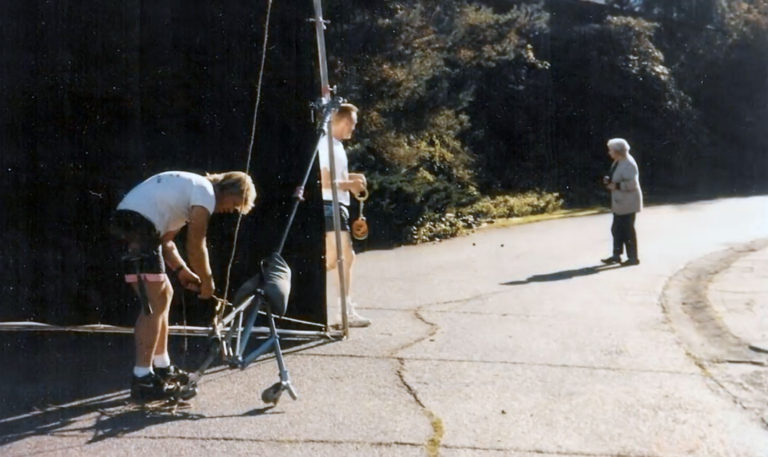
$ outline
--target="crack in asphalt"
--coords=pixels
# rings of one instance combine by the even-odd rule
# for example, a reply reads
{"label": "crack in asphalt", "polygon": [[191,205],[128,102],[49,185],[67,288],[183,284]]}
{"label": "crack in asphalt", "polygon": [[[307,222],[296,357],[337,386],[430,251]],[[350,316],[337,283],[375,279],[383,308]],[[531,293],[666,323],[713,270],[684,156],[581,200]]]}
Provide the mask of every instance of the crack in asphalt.
{"label": "crack in asphalt", "polygon": [[488,451],[493,452],[509,452],[556,456],[568,456],[591,457],[662,457],[658,454],[638,453],[604,453],[594,452],[572,451],[562,451],[539,449],[535,449],[491,447],[461,446],[449,445],[442,446],[447,449],[458,450]]}
{"label": "crack in asphalt", "polygon": [[[337,445],[341,444],[360,445],[366,445],[380,447],[404,446],[409,447],[422,447],[424,443],[402,441],[384,442],[357,440],[308,439],[300,439],[258,438],[232,437],[213,436],[215,437],[173,435],[154,436],[150,435],[130,434],[132,435],[121,435],[120,439],[139,440],[158,440],[209,441],[240,442],[249,443],[292,444],[320,444]],[[67,433],[58,433],[57,436],[66,437],[79,437],[84,434]]]}
{"label": "crack in asphalt", "polygon": [[768,363],[764,362],[757,361],[751,360],[738,360],[731,359],[727,360],[719,360],[709,361],[710,363],[717,364],[729,364],[740,365],[738,364],[747,365],[751,365],[755,366],[764,367],[768,366]]}
{"label": "crack in asphalt", "polygon": [[370,306],[364,307],[360,307],[359,309],[381,310],[388,311],[400,311],[412,313],[415,311],[420,311],[430,307],[442,305],[457,304],[465,303],[476,299],[509,293],[510,294],[513,292],[509,290],[498,290],[496,291],[481,293],[467,297],[421,304],[412,304],[416,308],[409,308],[405,307],[401,308],[375,307]]}
{"label": "crack in asphalt", "polygon": [[381,356],[358,354],[319,354],[304,353],[302,354],[295,354],[294,357],[302,357],[353,358],[377,360],[399,360],[415,362],[467,363],[470,364],[492,364],[550,368],[563,369],[577,369],[626,373],[651,374],[663,374],[679,376],[698,377],[702,377],[701,373],[670,370],[644,369],[639,368],[615,367],[562,364],[496,360],[460,359],[420,357],[409,357]]}
{"label": "crack in asphalt", "polygon": [[405,368],[406,358],[398,357],[397,354],[426,340],[435,336],[439,330],[439,326],[435,323],[427,320],[421,313],[422,308],[429,305],[422,305],[412,311],[411,315],[424,324],[428,326],[429,330],[426,334],[400,346],[391,351],[388,358],[397,360],[398,366],[396,373],[402,385],[420,408],[429,421],[432,429],[432,434],[424,445],[426,452],[429,457],[438,457],[439,451],[444,433],[443,421],[432,411],[428,408],[420,397],[417,391],[407,380],[405,375],[406,367]]}
{"label": "crack in asphalt", "polygon": [[[424,311],[434,314],[461,314],[483,316],[510,317],[529,318],[549,318],[554,316],[552,315],[537,314],[527,313],[494,312],[480,311],[466,311],[451,309],[435,310]],[[412,309],[402,308],[365,308],[361,307],[360,309],[393,312],[400,312],[410,314],[414,313]]]}
{"label": "crack in asphalt", "polygon": [[[121,439],[130,440],[164,441],[171,440],[242,443],[281,444],[291,445],[314,444],[337,446],[342,445],[360,445],[385,448],[398,447],[419,448],[423,447],[424,443],[398,441],[390,442],[355,440],[307,439],[283,439],[232,437],[209,437],[172,435],[158,436],[133,434],[120,436]],[[564,451],[541,449],[534,449],[510,447],[490,447],[455,445],[441,445],[443,449],[474,451],[497,452],[510,452],[549,456],[609,457],[662,457],[656,454],[638,453],[610,453],[575,451]],[[75,445],[71,446],[59,447],[45,449],[35,452],[22,454],[26,456],[39,455],[70,449],[84,448],[84,445]],[[66,433],[58,433],[57,436],[68,438],[74,438],[82,436],[82,434]]]}

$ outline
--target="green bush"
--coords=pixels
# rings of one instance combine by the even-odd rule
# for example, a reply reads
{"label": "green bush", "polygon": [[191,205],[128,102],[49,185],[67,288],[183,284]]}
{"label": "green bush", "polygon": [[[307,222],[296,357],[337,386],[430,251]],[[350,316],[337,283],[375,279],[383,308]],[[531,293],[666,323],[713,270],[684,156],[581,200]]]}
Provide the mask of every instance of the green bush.
{"label": "green bush", "polygon": [[562,209],[563,201],[558,193],[550,193],[544,192],[530,191],[521,194],[511,195],[503,195],[495,197],[485,197],[473,204],[458,211],[459,214],[471,216],[477,219],[484,220],[490,220],[504,218],[521,217],[540,214],[550,213]]}
{"label": "green bush", "polygon": [[484,224],[497,219],[529,216],[554,212],[562,208],[563,201],[557,193],[551,193],[531,191],[515,195],[503,195],[495,197],[484,197],[472,204],[456,209],[449,210],[444,213],[428,213],[420,217],[408,231],[408,241],[412,243],[419,243],[449,238],[464,234]]}

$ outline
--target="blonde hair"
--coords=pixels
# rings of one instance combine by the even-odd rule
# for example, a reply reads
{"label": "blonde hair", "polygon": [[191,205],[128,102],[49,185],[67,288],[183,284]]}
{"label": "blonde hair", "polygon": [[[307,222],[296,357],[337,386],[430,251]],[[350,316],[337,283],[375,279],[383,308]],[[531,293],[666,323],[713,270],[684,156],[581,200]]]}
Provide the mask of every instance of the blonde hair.
{"label": "blonde hair", "polygon": [[206,173],[206,178],[212,183],[216,196],[223,195],[229,195],[242,196],[242,202],[237,209],[242,214],[248,214],[254,206],[257,195],[254,184],[250,176],[244,172],[236,171],[210,174]]}
{"label": "blonde hair", "polygon": [[348,103],[343,103],[336,112],[333,116],[334,121],[344,119],[352,119],[352,114],[356,114],[359,110],[355,105]]}

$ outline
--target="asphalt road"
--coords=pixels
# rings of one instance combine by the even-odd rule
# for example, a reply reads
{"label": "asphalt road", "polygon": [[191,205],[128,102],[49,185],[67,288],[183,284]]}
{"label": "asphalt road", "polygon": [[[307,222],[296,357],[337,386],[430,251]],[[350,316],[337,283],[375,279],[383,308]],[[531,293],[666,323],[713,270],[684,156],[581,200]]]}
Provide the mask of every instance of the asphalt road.
{"label": "asphalt road", "polygon": [[684,327],[662,297],[670,298],[670,278],[705,255],[768,237],[768,197],[758,197],[649,208],[637,218],[641,266],[622,268],[594,268],[610,252],[609,214],[480,231],[470,236],[439,243],[360,254],[353,287],[362,312],[374,320],[373,327],[354,331],[350,340],[292,352],[286,359],[300,397],[297,402],[285,397],[275,409],[263,408],[259,392],[277,379],[274,361],[260,362],[243,371],[220,371],[206,378],[191,408],[171,414],[150,414],[123,406],[126,391],[110,392],[77,405],[22,415],[0,422],[0,455],[125,455],[416,456],[738,456],[761,457],[768,455],[768,428],[761,414],[734,398],[691,347]]}

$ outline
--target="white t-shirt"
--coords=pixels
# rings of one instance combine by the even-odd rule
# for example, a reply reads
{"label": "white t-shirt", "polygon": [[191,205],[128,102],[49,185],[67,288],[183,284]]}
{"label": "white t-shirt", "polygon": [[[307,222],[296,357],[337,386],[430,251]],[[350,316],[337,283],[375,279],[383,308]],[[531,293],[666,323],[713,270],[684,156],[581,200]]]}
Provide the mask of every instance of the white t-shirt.
{"label": "white t-shirt", "polygon": [[[342,143],[338,140],[333,138],[336,175],[335,181],[348,180],[348,161],[346,153]],[[327,136],[322,136],[317,147],[319,158],[320,168],[330,170],[330,161],[328,147],[328,141]],[[339,203],[348,206],[350,205],[350,195],[348,191],[339,190],[338,195]],[[330,188],[326,189],[322,188],[323,201],[332,201],[332,192]]]}
{"label": "white t-shirt", "polygon": [[212,215],[216,204],[214,190],[210,181],[201,175],[180,171],[169,171],[152,176],[132,189],[119,204],[117,209],[135,211],[150,220],[161,235],[180,229],[189,221],[190,213],[192,206],[202,206]]}

